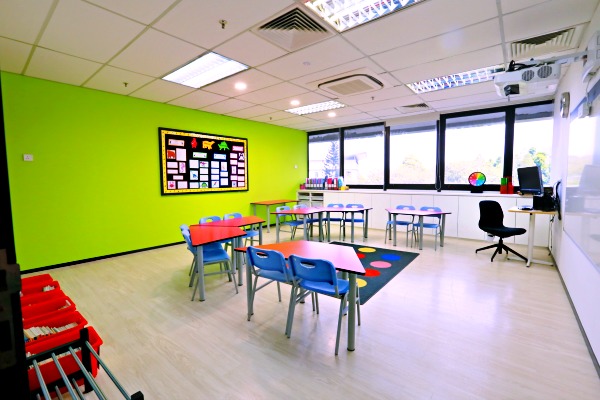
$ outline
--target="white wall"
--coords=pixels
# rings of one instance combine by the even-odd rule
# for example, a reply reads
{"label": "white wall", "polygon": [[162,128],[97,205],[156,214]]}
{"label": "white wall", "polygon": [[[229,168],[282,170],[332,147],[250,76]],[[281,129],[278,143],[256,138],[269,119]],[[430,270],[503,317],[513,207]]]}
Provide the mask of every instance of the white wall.
{"label": "white wall", "polygon": [[[596,268],[564,231],[562,221],[557,221],[554,226],[554,241],[553,254],[560,272],[597,360],[600,358],[600,269]],[[569,137],[570,118],[561,118],[559,110],[560,95],[564,92],[569,92],[571,101],[570,110],[574,109],[585,96],[586,85],[582,83],[582,62],[577,62],[570,65],[557,91],[555,102],[555,118],[554,145],[552,155],[552,181],[560,179],[565,183],[567,176],[567,161]],[[587,43],[593,32],[600,29],[600,11],[597,9],[582,42],[581,51],[585,50]],[[564,209],[565,185],[562,185],[561,196],[562,206]],[[589,89],[597,82],[600,76],[596,76],[589,84]]]}

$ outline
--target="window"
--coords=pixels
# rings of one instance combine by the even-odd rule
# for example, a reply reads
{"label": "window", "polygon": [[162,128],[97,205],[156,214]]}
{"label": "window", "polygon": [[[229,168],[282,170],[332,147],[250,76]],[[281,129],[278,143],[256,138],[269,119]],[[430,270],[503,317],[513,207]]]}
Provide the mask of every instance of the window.
{"label": "window", "polygon": [[445,141],[445,159],[444,184],[468,184],[468,178],[471,173],[478,171],[486,175],[486,184],[499,184],[504,172],[505,138],[505,112],[492,113],[446,118]]}
{"label": "window", "polygon": [[536,165],[540,167],[542,174],[542,178],[544,185],[550,185],[550,158],[552,146],[553,132],[553,104],[543,104],[534,106],[517,108],[515,114],[513,156],[513,169],[512,167],[513,185],[518,186],[517,168]]}
{"label": "window", "polygon": [[314,134],[309,135],[308,139],[309,175],[310,178],[319,178],[339,176],[340,166],[340,136],[338,131],[328,133]]}
{"label": "window", "polygon": [[366,185],[383,185],[384,177],[384,124],[364,126],[365,127],[348,128],[343,130],[344,139],[343,143],[344,149],[344,171],[343,175],[345,184]]}
{"label": "window", "polygon": [[436,164],[437,130],[435,121],[427,121],[429,122],[393,126],[390,130],[390,155],[389,159],[390,185],[401,184],[434,184],[436,180]]}

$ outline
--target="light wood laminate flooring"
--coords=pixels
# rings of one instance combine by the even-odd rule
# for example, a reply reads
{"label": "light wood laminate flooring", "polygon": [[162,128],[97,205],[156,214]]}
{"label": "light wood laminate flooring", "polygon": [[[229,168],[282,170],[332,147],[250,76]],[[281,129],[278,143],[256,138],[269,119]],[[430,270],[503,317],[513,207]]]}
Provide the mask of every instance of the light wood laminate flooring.
{"label": "light wood laminate flooring", "polygon": [[[246,321],[246,280],[237,295],[225,276],[207,276],[206,302],[190,301],[192,289],[188,286],[191,255],[183,244],[48,271],[104,340],[100,354],[130,394],[140,389],[147,399],[298,399],[317,398],[376,399],[580,399],[600,399],[600,382],[555,267],[536,264],[527,269],[524,262],[507,260],[503,254],[490,263],[491,251],[474,252],[487,242],[446,238],[445,246],[434,252],[432,236],[426,237],[423,251],[404,247],[404,236],[400,232],[397,249],[421,253],[415,260],[361,308],[362,325],[357,328],[356,352],[346,351],[346,326],[342,328],[339,357],[334,356],[338,301],[321,295],[319,316],[313,313],[310,301],[297,307],[291,339],[284,335],[290,288],[282,285],[282,303],[278,302],[275,284],[257,292],[252,321]],[[102,369],[97,378],[111,399],[121,398]],[[365,244],[384,248],[383,231],[372,230]],[[535,258],[549,259],[545,249],[535,248]],[[274,230],[265,236],[265,243],[274,242]],[[526,246],[512,245],[518,251],[526,253]]]}

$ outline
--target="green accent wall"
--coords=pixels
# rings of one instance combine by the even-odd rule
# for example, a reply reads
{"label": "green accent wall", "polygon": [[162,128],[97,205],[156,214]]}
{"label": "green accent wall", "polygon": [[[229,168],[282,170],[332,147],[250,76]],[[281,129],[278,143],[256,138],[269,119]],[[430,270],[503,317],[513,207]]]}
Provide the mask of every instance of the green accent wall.
{"label": "green accent wall", "polygon": [[[279,198],[295,198],[298,185],[304,180],[307,169],[307,134],[302,131],[194,110],[2,72],[1,76],[10,189],[17,261],[23,271],[178,242],[182,240],[179,227],[182,223],[194,224],[203,216],[224,214],[230,212],[253,213],[249,202]],[[212,193],[161,196],[158,127],[163,127],[248,138],[249,192]],[[22,154],[33,154],[34,162],[25,162]],[[258,213],[265,218],[264,207]]]}

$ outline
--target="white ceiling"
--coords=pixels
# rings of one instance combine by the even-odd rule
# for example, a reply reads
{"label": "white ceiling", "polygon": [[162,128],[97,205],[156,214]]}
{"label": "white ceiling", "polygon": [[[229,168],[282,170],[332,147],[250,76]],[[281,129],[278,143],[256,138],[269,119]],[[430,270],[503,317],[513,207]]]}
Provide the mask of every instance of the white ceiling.
{"label": "white ceiling", "polygon": [[[537,58],[573,53],[582,45],[581,38],[600,0],[427,0],[375,21],[339,34],[329,28],[328,37],[293,52],[257,34],[256,28],[296,6],[315,19],[319,19],[298,0],[1,0],[0,5],[0,70],[133,97],[309,131],[345,126],[393,120],[417,114],[441,113],[506,104],[508,100],[497,95],[492,82],[418,95],[406,87],[404,83],[510,62],[511,42],[576,27],[575,38],[569,48],[555,49]],[[197,90],[161,80],[162,76],[208,51],[213,51],[248,65],[251,69]],[[337,97],[316,87],[319,83],[357,71],[367,71],[385,84],[384,88],[368,93]],[[292,99],[298,99],[303,105],[335,99],[346,105],[333,119],[322,113],[299,116],[286,112]],[[547,94],[512,97],[517,102],[550,98]],[[232,87],[241,79],[247,83],[247,89],[241,92]],[[428,109],[405,109],[401,106],[427,103]],[[228,21],[223,29],[220,20]]]}

